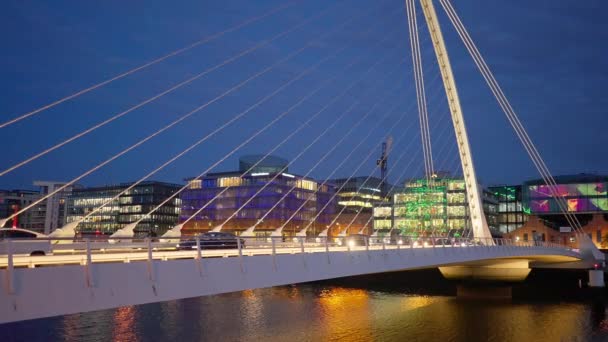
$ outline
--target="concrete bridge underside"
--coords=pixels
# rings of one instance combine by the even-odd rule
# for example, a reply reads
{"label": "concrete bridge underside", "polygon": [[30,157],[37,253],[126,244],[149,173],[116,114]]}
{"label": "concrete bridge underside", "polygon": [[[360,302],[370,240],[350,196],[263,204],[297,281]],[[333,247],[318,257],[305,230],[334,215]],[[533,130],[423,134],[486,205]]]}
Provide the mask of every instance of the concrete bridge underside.
{"label": "concrete bridge underside", "polygon": [[[0,293],[0,323],[107,309],[131,305],[150,303],[312,281],[368,274],[418,269],[452,266],[451,269],[460,269],[466,277],[476,270],[486,269],[486,273],[515,279],[514,274],[529,271],[529,262],[541,262],[547,265],[581,261],[580,253],[562,248],[499,246],[472,246],[464,248],[395,248],[371,250],[335,251],[270,255],[240,256],[196,259],[194,251],[189,259],[96,263],[89,265],[70,265],[27,268],[15,268],[9,276],[7,268],[0,270],[2,289]],[[455,277],[454,273],[444,272],[449,277]]]}

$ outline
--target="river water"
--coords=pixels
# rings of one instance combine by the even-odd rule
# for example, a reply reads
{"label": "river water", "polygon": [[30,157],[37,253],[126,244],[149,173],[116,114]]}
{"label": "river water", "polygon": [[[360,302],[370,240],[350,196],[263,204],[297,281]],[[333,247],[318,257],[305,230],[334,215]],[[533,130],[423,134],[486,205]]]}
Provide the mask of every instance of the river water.
{"label": "river water", "polygon": [[[450,287],[425,286],[431,279],[424,275],[408,273],[395,276],[386,275],[376,282],[343,280],[339,282],[328,282],[287,286],[138,306],[9,324],[0,325],[0,341],[276,341],[524,341],[608,341],[607,301],[603,295],[579,298],[562,291],[554,296],[529,296],[543,299],[517,298],[510,300],[474,300],[457,298]],[[561,285],[552,281],[541,284],[539,295],[548,293]],[[418,277],[414,285],[401,280],[410,277]]]}

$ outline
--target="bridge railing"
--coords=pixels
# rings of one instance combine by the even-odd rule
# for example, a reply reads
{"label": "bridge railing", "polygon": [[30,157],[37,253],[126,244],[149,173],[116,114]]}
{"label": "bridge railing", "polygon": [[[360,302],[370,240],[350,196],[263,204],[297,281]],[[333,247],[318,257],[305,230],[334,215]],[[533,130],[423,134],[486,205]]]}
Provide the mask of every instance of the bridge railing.
{"label": "bridge railing", "polygon": [[18,267],[34,268],[44,266],[82,265],[87,286],[92,285],[91,265],[98,263],[128,263],[132,261],[147,262],[149,277],[155,277],[152,263],[156,260],[194,259],[200,261],[205,258],[222,258],[235,257],[239,259],[243,268],[243,256],[270,255],[276,266],[276,255],[285,254],[326,253],[329,261],[330,252],[339,252],[438,248],[451,248],[456,249],[481,248],[485,249],[498,248],[516,249],[527,248],[548,248],[571,249],[555,243],[539,241],[519,241],[507,239],[487,239],[449,238],[438,236],[423,237],[413,236],[401,236],[381,237],[352,235],[344,237],[266,237],[262,238],[252,237],[244,237],[225,239],[205,239],[200,237],[162,238],[155,239],[149,238],[115,238],[111,240],[62,238],[12,239],[0,239],[0,267],[7,270],[5,278],[7,284],[6,288],[11,294],[14,289],[14,269]]}
{"label": "bridge railing", "polygon": [[152,238],[113,238],[109,240],[94,239],[54,238],[21,239],[17,238],[0,240],[0,267],[34,267],[41,265],[90,264],[94,262],[129,262],[137,260],[173,259],[215,257],[239,257],[246,256],[309,253],[340,251],[417,248],[453,248],[486,247],[551,248],[572,249],[556,243],[541,241],[522,241],[499,238],[485,239],[436,236],[404,236],[400,235],[383,237],[356,235],[332,237],[249,237],[209,239],[200,237]]}

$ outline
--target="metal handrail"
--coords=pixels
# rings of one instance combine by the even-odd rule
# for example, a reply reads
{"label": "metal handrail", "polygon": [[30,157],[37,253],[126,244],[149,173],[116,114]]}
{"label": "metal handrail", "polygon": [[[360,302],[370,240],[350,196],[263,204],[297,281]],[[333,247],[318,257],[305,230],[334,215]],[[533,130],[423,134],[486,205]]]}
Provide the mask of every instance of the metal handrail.
{"label": "metal handrail", "polygon": [[[110,240],[83,238],[13,238],[0,240],[0,255],[7,255],[6,265],[2,263],[0,257],[0,266],[9,269],[9,280],[17,260],[22,267],[24,262],[29,262],[29,267],[34,267],[38,264],[45,264],[48,256],[27,256],[27,243],[47,243],[48,250],[52,253],[52,260],[58,264],[78,263],[85,266],[97,262],[129,262],[133,260],[145,260],[151,262],[156,259],[181,258],[199,259],[207,256],[240,257],[258,255],[274,255],[284,253],[294,254],[324,252],[385,250],[390,249],[400,249],[405,246],[412,248],[460,248],[464,247],[525,248],[559,248],[574,252],[572,248],[552,242],[538,241],[520,241],[502,238],[450,238],[443,236],[418,236],[396,235],[387,237],[356,236],[348,237],[295,237],[291,238],[279,237],[252,238],[242,237],[220,240],[203,239],[201,236],[173,238],[114,238]],[[218,241],[222,241],[225,246],[214,244]]]}

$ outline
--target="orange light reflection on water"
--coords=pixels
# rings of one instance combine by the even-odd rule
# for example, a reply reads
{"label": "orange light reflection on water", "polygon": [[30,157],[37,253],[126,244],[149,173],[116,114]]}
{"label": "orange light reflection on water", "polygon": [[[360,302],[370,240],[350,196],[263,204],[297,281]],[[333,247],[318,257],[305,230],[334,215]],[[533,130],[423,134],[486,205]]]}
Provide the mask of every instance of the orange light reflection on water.
{"label": "orange light reflection on water", "polygon": [[[337,288],[324,289],[321,293],[318,300],[323,319],[321,324],[323,331],[322,336],[332,336],[335,340],[346,341],[356,341],[369,340],[373,337],[372,330],[373,311],[369,304],[369,292],[359,289]],[[353,325],[357,327],[356,331],[352,329]]]}
{"label": "orange light reflection on water", "polygon": [[138,338],[135,331],[135,316],[136,310],[134,306],[130,306],[126,307],[121,307],[115,310],[113,319],[114,323],[112,341],[127,341],[131,342],[138,341]]}

